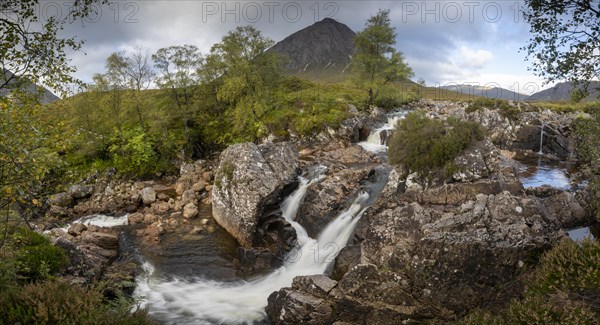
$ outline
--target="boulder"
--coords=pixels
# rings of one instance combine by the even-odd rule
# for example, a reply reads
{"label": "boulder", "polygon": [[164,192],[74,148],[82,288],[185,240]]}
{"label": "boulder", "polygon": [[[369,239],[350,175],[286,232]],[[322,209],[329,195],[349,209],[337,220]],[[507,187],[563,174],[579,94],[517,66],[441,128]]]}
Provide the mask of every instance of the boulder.
{"label": "boulder", "polygon": [[257,240],[256,235],[261,223],[268,215],[270,210],[277,206],[285,193],[284,189],[296,180],[298,165],[298,154],[296,150],[289,142],[275,144],[269,143],[258,146],[253,143],[244,143],[231,146],[221,153],[219,166],[215,178],[215,183],[212,193],[214,219],[245,247],[252,247]]}
{"label": "boulder", "polygon": [[74,185],[69,188],[68,192],[72,197],[74,199],[81,199],[89,197],[92,193],[93,191],[93,187],[84,185]]}
{"label": "boulder", "polygon": [[303,324],[331,324],[334,320],[334,315],[332,307],[325,298],[329,292],[336,284],[336,282],[324,276],[318,276],[300,277],[296,277],[293,282],[292,288],[284,288],[271,294],[268,299],[268,305],[266,309],[267,314],[274,324],[287,324],[298,323],[301,319]]}
{"label": "boulder", "polygon": [[144,205],[150,205],[155,202],[156,202],[156,191],[151,187],[146,187],[142,189],[140,193],[142,201]]}
{"label": "boulder", "polygon": [[564,228],[573,228],[583,226],[589,224],[593,219],[580,204],[572,194],[568,192],[561,192],[549,197],[543,202],[551,219],[556,221]]}
{"label": "boulder", "polygon": [[183,212],[183,217],[186,219],[190,219],[194,218],[198,216],[198,207],[193,203],[189,203],[184,207]]}
{"label": "boulder", "polygon": [[49,205],[60,207],[66,207],[70,206],[73,202],[73,198],[69,193],[63,192],[61,193],[54,194],[49,197],[47,201]]}
{"label": "boulder", "polygon": [[457,157],[454,160],[454,164],[458,171],[453,174],[453,179],[462,182],[471,182],[488,176],[498,169],[500,157],[500,151],[494,146],[490,140],[486,139],[472,144]]}

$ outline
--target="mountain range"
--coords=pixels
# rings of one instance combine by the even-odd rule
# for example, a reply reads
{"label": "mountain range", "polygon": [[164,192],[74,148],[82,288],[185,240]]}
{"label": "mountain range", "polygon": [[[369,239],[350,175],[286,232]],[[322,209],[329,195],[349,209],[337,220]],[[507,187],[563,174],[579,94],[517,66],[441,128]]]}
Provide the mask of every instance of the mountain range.
{"label": "mountain range", "polygon": [[[571,97],[571,93],[575,87],[572,82],[557,83],[554,87],[535,93],[527,98],[528,101],[569,101]],[[600,82],[596,81],[592,81],[589,86],[589,95],[583,101],[591,101],[598,100],[598,96],[600,95]]]}
{"label": "mountain range", "polygon": [[529,97],[527,95],[521,94],[513,91],[498,87],[487,87],[475,85],[462,84],[458,85],[441,86],[440,88],[457,92],[469,95],[484,97],[489,98],[501,99],[519,101],[525,100]]}

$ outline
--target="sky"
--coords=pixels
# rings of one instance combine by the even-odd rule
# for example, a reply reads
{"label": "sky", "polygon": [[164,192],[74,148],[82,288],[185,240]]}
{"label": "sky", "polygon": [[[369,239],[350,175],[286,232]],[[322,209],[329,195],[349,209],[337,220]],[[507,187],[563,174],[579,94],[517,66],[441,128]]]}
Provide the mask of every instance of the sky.
{"label": "sky", "polygon": [[[62,36],[73,36],[86,41],[82,51],[69,54],[72,62],[79,69],[75,76],[89,83],[93,74],[103,72],[106,58],[113,52],[130,51],[138,45],[152,53],[160,48],[175,45],[192,44],[198,46],[204,54],[228,32],[237,26],[252,25],[276,42],[297,31],[325,18],[332,18],[347,25],[356,32],[362,30],[367,19],[381,9],[390,9],[391,22],[397,33],[397,49],[404,53],[407,62],[415,74],[414,81],[423,80],[429,86],[459,84],[465,83],[482,86],[498,86],[529,95],[552,85],[543,85],[543,80],[529,72],[525,53],[520,51],[530,37],[529,26],[519,14],[525,2],[517,0],[494,1],[267,1],[115,1],[112,5],[97,8],[98,13],[84,21],[65,26]],[[68,2],[42,0],[39,9],[42,17],[66,13]]]}

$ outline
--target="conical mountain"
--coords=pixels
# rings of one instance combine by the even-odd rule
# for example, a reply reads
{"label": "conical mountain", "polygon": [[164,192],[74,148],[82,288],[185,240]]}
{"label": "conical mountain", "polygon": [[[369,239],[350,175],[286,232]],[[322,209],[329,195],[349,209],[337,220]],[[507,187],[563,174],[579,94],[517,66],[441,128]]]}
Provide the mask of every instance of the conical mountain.
{"label": "conical mountain", "polygon": [[329,17],[310,26],[292,34],[276,44],[269,50],[281,54],[285,59],[284,67],[290,74],[309,74],[313,73],[318,74],[341,73],[347,71],[354,49],[353,38],[356,34],[347,26]]}

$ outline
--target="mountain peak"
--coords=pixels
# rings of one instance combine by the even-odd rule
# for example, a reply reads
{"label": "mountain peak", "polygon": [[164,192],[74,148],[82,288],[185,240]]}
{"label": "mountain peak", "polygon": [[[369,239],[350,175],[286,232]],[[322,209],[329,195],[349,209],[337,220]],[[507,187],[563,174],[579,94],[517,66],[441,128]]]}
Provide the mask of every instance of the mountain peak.
{"label": "mountain peak", "polygon": [[350,62],[354,49],[353,39],[356,33],[347,26],[331,18],[326,18],[290,35],[275,45],[269,50],[280,54],[285,57],[287,61],[284,66],[291,74],[310,72],[320,73],[335,72],[340,73],[345,72]]}
{"label": "mountain peak", "polygon": [[335,23],[342,24],[336,20],[332,18],[331,18],[327,17],[329,18],[324,18],[324,19],[316,23]]}

